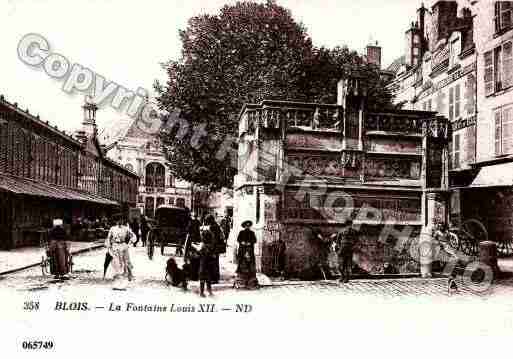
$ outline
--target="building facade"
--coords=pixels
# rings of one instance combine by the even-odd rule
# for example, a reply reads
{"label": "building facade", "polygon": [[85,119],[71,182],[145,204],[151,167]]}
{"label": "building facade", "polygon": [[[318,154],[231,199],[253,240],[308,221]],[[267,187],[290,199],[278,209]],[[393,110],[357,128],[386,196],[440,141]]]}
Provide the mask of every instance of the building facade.
{"label": "building facade", "polygon": [[158,130],[155,134],[145,130],[146,126],[139,126],[142,119],[138,118],[131,122],[126,131],[114,142],[107,147],[107,155],[112,159],[120,163],[129,170],[138,174],[141,179],[138,189],[137,200],[137,206],[143,214],[149,217],[154,217],[156,208],[161,205],[172,205],[192,209],[192,187],[188,182],[176,179],[170,171],[167,164],[158,135]]}
{"label": "building facade", "polygon": [[256,251],[258,269],[272,275],[275,263],[273,249],[280,240],[286,245],[286,274],[307,279],[321,276],[319,269],[326,261],[327,249],[325,239],[341,230],[347,218],[352,218],[360,233],[355,253],[356,274],[384,274],[386,268],[394,268],[399,273],[417,273],[420,269],[415,247],[423,228],[445,219],[444,194],[447,187],[447,166],[448,124],[446,119],[435,116],[434,112],[401,110],[371,113],[366,110],[367,97],[364,84],[358,78],[339,81],[339,104],[317,104],[271,101],[245,106],[240,114],[238,171],[234,188],[234,228],[239,228],[242,221],[251,220],[258,239]]}
{"label": "building facade", "polygon": [[396,102],[404,104],[405,108],[435,111],[448,118],[451,123],[452,135],[449,147],[450,201],[451,222],[456,225],[465,225],[472,222],[481,224],[466,229],[474,232],[480,239],[489,238],[497,241],[501,254],[512,254],[513,226],[513,199],[511,190],[513,181],[513,1],[483,1],[436,1],[430,10],[421,7],[417,13],[417,19],[406,33],[406,50],[400,65],[395,64],[396,76],[390,86],[396,94]]}
{"label": "building facade", "polygon": [[[104,157],[92,131],[89,137],[82,131],[77,139],[61,131],[18,107],[16,103],[12,104],[0,95],[0,248],[7,249],[36,243],[53,218],[63,218],[67,224],[84,217],[95,218],[135,206],[138,176]],[[87,121],[94,121],[94,112],[88,112]]]}

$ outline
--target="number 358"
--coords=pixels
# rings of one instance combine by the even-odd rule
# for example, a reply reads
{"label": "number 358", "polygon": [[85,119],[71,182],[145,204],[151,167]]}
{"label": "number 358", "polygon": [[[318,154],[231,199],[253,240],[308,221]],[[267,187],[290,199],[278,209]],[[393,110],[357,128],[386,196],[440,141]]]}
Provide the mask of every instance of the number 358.
{"label": "number 358", "polygon": [[24,304],[23,309],[26,311],[38,311],[39,309],[39,302],[35,301],[25,301]]}

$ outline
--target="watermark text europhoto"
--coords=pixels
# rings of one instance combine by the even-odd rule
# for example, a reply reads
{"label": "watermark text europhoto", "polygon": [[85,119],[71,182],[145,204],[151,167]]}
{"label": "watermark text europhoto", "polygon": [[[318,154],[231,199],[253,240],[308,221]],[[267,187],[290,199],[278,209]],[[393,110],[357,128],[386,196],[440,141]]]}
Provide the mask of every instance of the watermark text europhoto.
{"label": "watermark text europhoto", "polygon": [[[100,106],[109,106],[118,111],[125,110],[127,115],[138,120],[137,126],[147,133],[156,134],[162,131],[171,131],[178,125],[175,135],[179,140],[190,135],[190,146],[197,150],[201,150],[203,138],[209,135],[206,130],[207,120],[192,127],[188,121],[179,117],[153,117],[154,106],[148,102],[149,91],[141,87],[134,91],[128,89],[85,66],[71,61],[63,55],[52,50],[48,41],[44,36],[34,33],[28,33],[19,41],[17,51],[19,59],[28,66],[43,69],[49,77],[62,81],[62,91],[68,94],[80,93],[90,96],[91,101]],[[360,229],[361,224],[371,218],[373,223],[384,226],[377,240],[385,244],[391,236],[396,239],[394,249],[399,252],[407,250],[412,258],[421,262],[423,257],[432,262],[437,261],[443,262],[443,273],[450,276],[458,262],[471,263],[466,266],[463,281],[471,290],[481,292],[489,289],[493,278],[492,270],[485,264],[472,260],[459,250],[448,260],[441,255],[442,251],[435,241],[410,241],[414,226],[405,225],[402,230],[396,229],[396,225],[386,221],[381,210],[375,208],[365,203],[357,212],[354,224],[355,229]],[[352,217],[354,211],[352,195],[342,191],[329,192],[327,183],[324,179],[306,175],[303,170],[289,163],[284,163],[281,180],[276,186],[283,189],[290,180],[300,178],[301,184],[295,196],[296,200],[303,200],[308,193],[324,194],[324,204],[318,208],[323,217],[341,223]],[[240,154],[238,148],[239,138],[227,134],[223,138],[217,138],[221,144],[216,153],[216,159],[222,161],[228,158],[230,167],[241,172],[236,160]],[[472,282],[471,277],[476,270],[484,271],[484,279],[478,283]],[[254,170],[249,164],[243,168],[242,173],[253,174]],[[344,206],[334,204],[340,200],[344,200]],[[310,195],[310,205],[315,206]]]}

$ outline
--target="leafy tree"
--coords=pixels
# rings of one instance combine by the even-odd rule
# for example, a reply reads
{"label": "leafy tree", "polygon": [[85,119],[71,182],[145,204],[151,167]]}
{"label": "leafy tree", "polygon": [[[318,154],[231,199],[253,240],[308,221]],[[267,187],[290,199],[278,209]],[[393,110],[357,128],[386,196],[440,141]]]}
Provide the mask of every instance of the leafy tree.
{"label": "leafy tree", "polygon": [[[257,103],[265,99],[336,102],[336,82],[350,71],[359,70],[370,79],[376,92],[382,95],[384,87],[380,84],[378,70],[364,64],[360,56],[346,48],[327,49],[314,47],[303,25],[294,20],[290,11],[270,0],[263,4],[248,2],[238,2],[234,5],[224,6],[217,15],[201,15],[190,19],[186,30],[179,33],[182,44],[182,58],[164,63],[168,76],[167,84],[156,83],[155,87],[159,94],[158,101],[160,108],[171,112],[175,109],[180,109],[180,116],[190,124],[189,130],[185,135],[177,136],[179,130],[177,125],[161,135],[172,172],[180,178],[214,189],[231,185],[236,169],[229,163],[235,159],[229,157],[219,158],[215,155],[227,135],[236,136],[238,128],[237,115],[245,103]],[[194,127],[204,129],[208,135],[194,139]],[[388,96],[381,96],[385,104]]]}

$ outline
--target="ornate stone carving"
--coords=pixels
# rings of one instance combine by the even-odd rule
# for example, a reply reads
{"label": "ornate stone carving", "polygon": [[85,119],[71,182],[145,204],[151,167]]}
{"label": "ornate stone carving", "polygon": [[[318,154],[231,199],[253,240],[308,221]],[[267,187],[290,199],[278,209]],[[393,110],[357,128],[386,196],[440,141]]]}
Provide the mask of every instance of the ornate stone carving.
{"label": "ornate stone carving", "polygon": [[418,160],[392,158],[377,158],[373,159],[367,159],[365,163],[365,176],[373,178],[414,179],[420,179],[420,161]]}
{"label": "ornate stone carving", "polygon": [[[347,155],[344,162],[339,159],[337,154],[325,154],[321,155],[301,154],[289,154],[287,157],[288,164],[293,168],[304,175],[317,176],[355,177],[359,176],[358,170],[361,166],[361,160],[357,159],[357,155]],[[298,172],[297,176],[301,176]]]}
{"label": "ornate stone carving", "polygon": [[371,131],[401,132],[406,133],[421,133],[421,119],[414,117],[408,118],[410,117],[395,116],[392,114],[376,114],[370,113],[365,120],[365,126],[366,130]]}
{"label": "ornate stone carving", "polygon": [[[351,205],[352,216],[360,220],[373,222],[378,220],[385,221],[421,221],[421,203],[420,198],[413,197],[409,198],[397,198],[390,196],[351,195],[351,199],[352,203],[347,203],[347,199],[341,197],[340,200],[334,200],[326,194],[315,194],[309,193],[299,198],[295,197],[298,193],[294,191],[287,191],[285,194],[285,201],[281,218],[285,219],[308,220],[336,220],[336,218],[326,218],[330,211],[322,210],[328,205],[335,209],[339,209]],[[378,211],[381,218],[375,218],[368,214],[367,218],[359,218],[359,209],[363,207],[369,207]],[[363,212],[360,216],[366,215]]]}

